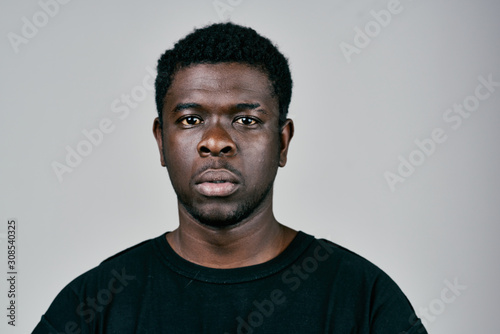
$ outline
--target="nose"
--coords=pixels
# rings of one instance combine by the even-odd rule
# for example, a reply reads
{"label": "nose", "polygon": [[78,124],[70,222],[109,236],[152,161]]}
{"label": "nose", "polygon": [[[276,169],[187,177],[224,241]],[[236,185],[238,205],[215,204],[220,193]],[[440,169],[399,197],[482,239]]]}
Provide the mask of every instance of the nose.
{"label": "nose", "polygon": [[214,124],[212,127],[208,127],[197,147],[198,152],[202,157],[215,156],[219,157],[221,156],[230,157],[236,155],[236,145],[227,130],[223,128],[220,124]]}

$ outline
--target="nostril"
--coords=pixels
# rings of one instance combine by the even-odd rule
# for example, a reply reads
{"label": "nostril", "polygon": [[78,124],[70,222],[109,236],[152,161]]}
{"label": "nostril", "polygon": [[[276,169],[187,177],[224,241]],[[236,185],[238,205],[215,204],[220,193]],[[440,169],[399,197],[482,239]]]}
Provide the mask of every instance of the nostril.
{"label": "nostril", "polygon": [[206,154],[210,153],[210,151],[206,146],[202,146],[200,149],[201,152],[204,153],[208,153]]}
{"label": "nostril", "polygon": [[232,148],[229,146],[224,147],[220,152],[223,154],[226,154],[230,152]]}

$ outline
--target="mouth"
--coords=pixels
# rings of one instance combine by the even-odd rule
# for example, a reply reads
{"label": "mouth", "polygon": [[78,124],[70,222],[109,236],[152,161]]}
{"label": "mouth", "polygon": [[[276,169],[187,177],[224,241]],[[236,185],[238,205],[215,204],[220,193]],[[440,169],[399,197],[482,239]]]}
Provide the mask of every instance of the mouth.
{"label": "mouth", "polygon": [[211,169],[206,171],[199,176],[195,181],[195,189],[202,195],[208,197],[226,197],[234,193],[238,188],[240,183],[237,177],[232,173],[226,170],[215,170]]}
{"label": "mouth", "polygon": [[209,197],[224,197],[228,196],[232,194],[237,190],[238,186],[237,184],[225,181],[216,181],[212,182],[205,182],[199,183],[195,185],[196,188],[200,194]]}

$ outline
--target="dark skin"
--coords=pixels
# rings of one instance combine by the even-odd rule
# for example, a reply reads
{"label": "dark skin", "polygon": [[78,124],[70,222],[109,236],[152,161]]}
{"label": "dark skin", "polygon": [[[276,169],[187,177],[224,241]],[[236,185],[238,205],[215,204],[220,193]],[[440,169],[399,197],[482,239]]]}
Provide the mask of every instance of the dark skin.
{"label": "dark skin", "polygon": [[272,207],[273,197],[273,185],[278,167],[285,167],[289,144],[294,132],[293,122],[289,119],[280,127],[279,122],[278,100],[272,93],[272,87],[267,75],[257,68],[248,65],[235,63],[197,64],[178,70],[165,97],[161,126],[158,118],[154,120],[153,130],[159,149],[162,166],[166,166],[174,189],[178,197],[179,227],[167,235],[167,240],[176,253],[188,261],[210,268],[234,268],[254,265],[268,261],[282,252],[296,236],[295,231],[279,223],[274,216]]}

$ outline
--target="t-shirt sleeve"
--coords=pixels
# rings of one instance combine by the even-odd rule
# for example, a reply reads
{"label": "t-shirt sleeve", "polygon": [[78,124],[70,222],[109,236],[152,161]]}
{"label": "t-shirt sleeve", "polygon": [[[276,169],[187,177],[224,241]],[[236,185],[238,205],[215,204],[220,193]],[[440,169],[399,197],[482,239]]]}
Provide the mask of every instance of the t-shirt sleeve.
{"label": "t-shirt sleeve", "polygon": [[415,312],[406,296],[392,279],[384,273],[381,273],[374,284],[371,300],[371,328],[370,333],[377,334],[428,334],[420,319],[416,316]]}
{"label": "t-shirt sleeve", "polygon": [[35,328],[32,334],[57,334],[61,333],[72,334],[79,334],[88,333],[88,325],[85,320],[85,310],[82,306],[84,305],[72,288],[70,284],[63,289],[56,297],[45,314]]}

